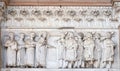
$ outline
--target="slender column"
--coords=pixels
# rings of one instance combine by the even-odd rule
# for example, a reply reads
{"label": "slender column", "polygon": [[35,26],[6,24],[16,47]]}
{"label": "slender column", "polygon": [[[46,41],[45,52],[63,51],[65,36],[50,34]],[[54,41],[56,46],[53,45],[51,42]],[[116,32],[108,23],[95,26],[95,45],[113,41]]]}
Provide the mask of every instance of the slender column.
{"label": "slender column", "polygon": [[[113,7],[115,8],[113,8],[114,12],[114,16],[118,21],[119,25],[120,23],[120,2],[115,2]],[[120,25],[118,26],[119,32],[119,64],[118,62],[119,65],[119,69],[120,67]]]}
{"label": "slender column", "polygon": [[[5,15],[4,14],[5,10],[5,6],[4,2],[0,2],[0,26],[2,22],[3,23],[4,23],[4,19]],[[2,62],[2,48],[1,35],[1,28],[3,27],[0,27],[0,68],[1,68],[3,63]]]}

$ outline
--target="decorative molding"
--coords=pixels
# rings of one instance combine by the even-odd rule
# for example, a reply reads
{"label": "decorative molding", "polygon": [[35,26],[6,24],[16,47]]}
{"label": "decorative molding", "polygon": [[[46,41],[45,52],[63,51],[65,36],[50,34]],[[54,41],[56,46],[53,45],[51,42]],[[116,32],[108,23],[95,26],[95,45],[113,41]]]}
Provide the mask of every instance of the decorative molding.
{"label": "decorative molding", "polygon": [[[34,29],[34,26],[36,25],[32,25],[32,22],[31,21],[35,22],[33,23],[35,24],[39,24],[38,23],[47,28],[48,28],[50,24],[53,29],[53,26],[57,28],[63,27],[65,25],[69,24],[69,28],[70,26],[77,28],[81,28],[83,24],[84,25],[86,26],[85,27],[88,28],[92,27],[97,28],[118,28],[117,25],[119,25],[119,21],[120,19],[117,17],[113,17],[117,14],[114,15],[115,11],[114,13],[114,8],[112,7],[96,7],[86,6],[88,7],[82,6],[74,6],[76,7],[68,6],[61,6],[63,7],[55,6],[8,6],[7,12],[7,16],[8,20],[7,18],[6,26],[10,28],[12,28],[16,26],[14,25],[15,26],[11,25],[7,26],[7,24],[8,24],[12,23],[10,24],[16,23],[16,24],[29,22],[29,24],[31,24]],[[88,24],[92,22],[95,25],[85,25],[86,24],[84,23]],[[74,24],[70,22],[75,22],[73,23],[79,26],[72,26]],[[109,25],[105,27],[105,23],[109,24]],[[21,25],[24,26],[20,28],[25,28],[25,25]],[[115,23],[116,23],[116,26],[112,25]],[[100,24],[99,25],[101,26],[94,26],[96,25]],[[46,24],[41,24],[45,22],[46,22]],[[40,28],[42,27],[38,26],[36,26]],[[5,26],[5,25],[3,26],[4,28]],[[60,25],[55,25],[58,24]],[[53,21],[55,22],[52,22]]]}
{"label": "decorative molding", "polygon": [[30,5],[35,6],[41,5],[40,6],[42,5],[43,6],[47,5],[46,6],[50,5],[48,6],[60,6],[58,5],[67,6],[111,6],[115,3],[113,2],[117,2],[120,1],[120,0],[96,0],[98,1],[94,0],[55,0],[51,1],[53,0],[47,1],[49,0],[45,0],[41,1],[43,0],[36,1],[38,0],[30,1],[26,0],[22,1],[18,0],[12,0],[7,4],[10,6],[19,6],[17,5],[22,6],[32,6]]}

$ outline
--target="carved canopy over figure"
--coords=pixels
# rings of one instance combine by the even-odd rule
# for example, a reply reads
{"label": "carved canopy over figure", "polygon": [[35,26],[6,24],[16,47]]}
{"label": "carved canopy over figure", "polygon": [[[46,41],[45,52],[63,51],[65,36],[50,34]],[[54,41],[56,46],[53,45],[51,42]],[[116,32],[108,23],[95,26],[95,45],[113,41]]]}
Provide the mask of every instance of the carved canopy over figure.
{"label": "carved canopy over figure", "polygon": [[45,68],[46,67],[46,63],[47,49],[47,39],[48,35],[47,32],[41,32],[40,31],[39,36],[40,37],[36,44],[36,66],[38,67]]}
{"label": "carved canopy over figure", "polygon": [[111,40],[112,38],[112,33],[111,32],[107,32],[105,36],[105,38],[103,42],[102,51],[102,59],[101,68],[107,67],[105,68],[111,68],[112,63],[114,60],[114,51],[115,43]]}
{"label": "carved canopy over figure", "polygon": [[25,41],[24,43],[25,34],[24,33],[20,33],[19,38],[19,40],[17,40],[18,46],[17,59],[17,66],[20,67],[25,67]]}
{"label": "carved canopy over figure", "polygon": [[34,53],[35,49],[34,51],[35,45],[35,40],[34,42],[35,33],[33,32],[31,33],[30,34],[29,40],[28,38],[25,43],[26,43],[26,66],[30,67],[34,67],[34,61],[35,61],[34,57]]}
{"label": "carved canopy over figure", "polygon": [[16,57],[17,47],[17,43],[15,39],[14,38],[14,33],[10,32],[9,35],[9,39],[6,41],[4,46],[8,49],[5,51],[7,51],[6,55],[7,53],[6,57],[7,67],[15,67],[16,65]]}
{"label": "carved canopy over figure", "polygon": [[84,41],[84,45],[83,43],[84,47],[84,59],[86,62],[87,63],[88,61],[88,64],[86,64],[86,67],[90,67],[88,66],[93,64],[94,56],[94,51],[95,45],[92,34],[91,32],[87,32],[87,34],[85,34]]}

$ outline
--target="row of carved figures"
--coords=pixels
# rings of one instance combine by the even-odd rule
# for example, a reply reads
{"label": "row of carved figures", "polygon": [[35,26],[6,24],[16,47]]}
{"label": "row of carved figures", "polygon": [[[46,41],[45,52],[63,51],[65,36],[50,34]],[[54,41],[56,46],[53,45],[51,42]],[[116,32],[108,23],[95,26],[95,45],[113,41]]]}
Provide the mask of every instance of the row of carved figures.
{"label": "row of carved figures", "polygon": [[60,66],[58,67],[63,68],[111,68],[112,64],[114,60],[114,50],[115,44],[112,40],[112,35],[115,33],[109,32],[105,33],[104,37],[103,35],[102,37],[100,33],[94,33],[94,35],[90,32],[89,32],[84,35],[82,34],[84,33],[77,33],[77,38],[73,32],[68,32],[61,38],[60,38],[59,42],[60,42],[62,46],[61,45],[61,49]]}
{"label": "row of carved figures", "polygon": [[[102,38],[100,33],[94,33],[94,35],[90,32],[85,33],[87,34],[80,33],[82,32],[77,33],[69,31],[67,32],[57,40],[55,41],[58,43],[59,49],[59,61],[58,59],[59,66],[57,67],[62,68],[111,68],[112,64],[114,60],[114,50],[115,44],[112,40],[112,35],[114,34],[110,32],[106,32],[104,38],[103,36]],[[47,41],[49,37],[47,36],[50,35],[46,32],[41,32],[38,34],[39,38],[36,42],[34,39],[36,36],[37,35],[33,32],[30,33],[28,38],[25,41],[25,37],[26,38],[24,33],[22,33],[18,36],[20,37],[19,40],[15,40],[15,34],[12,32],[10,32],[9,35],[9,39],[6,40],[4,46],[6,49],[6,66],[11,68],[16,67],[31,68],[35,67],[36,68],[46,68],[46,64],[47,48],[57,48],[48,44],[48,41]]]}

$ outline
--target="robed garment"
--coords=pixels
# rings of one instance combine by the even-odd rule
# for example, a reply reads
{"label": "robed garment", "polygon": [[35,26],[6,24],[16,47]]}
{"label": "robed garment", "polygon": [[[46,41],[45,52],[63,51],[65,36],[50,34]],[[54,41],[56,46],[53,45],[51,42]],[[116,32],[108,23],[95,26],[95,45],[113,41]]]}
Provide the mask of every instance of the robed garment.
{"label": "robed garment", "polygon": [[6,54],[6,60],[7,66],[16,66],[16,56],[17,46],[17,42],[15,40],[11,41],[12,40],[7,40],[5,44],[5,47],[7,47]]}

